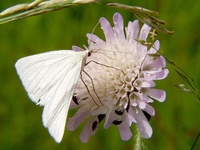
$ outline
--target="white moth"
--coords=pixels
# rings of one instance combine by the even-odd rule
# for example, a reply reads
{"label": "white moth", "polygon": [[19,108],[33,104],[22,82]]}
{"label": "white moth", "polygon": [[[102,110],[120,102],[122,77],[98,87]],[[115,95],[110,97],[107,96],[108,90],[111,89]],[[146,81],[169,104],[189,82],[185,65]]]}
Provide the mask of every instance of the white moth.
{"label": "white moth", "polygon": [[42,116],[43,124],[49,131],[50,135],[54,138],[56,142],[60,143],[62,139],[64,133],[65,125],[70,104],[73,95],[82,70],[86,63],[86,59],[92,52],[88,50],[84,51],[58,50],[60,51],[53,51],[34,55],[22,58],[17,61],[15,65],[18,74],[29,96],[32,101],[39,105],[44,106],[43,112]]}

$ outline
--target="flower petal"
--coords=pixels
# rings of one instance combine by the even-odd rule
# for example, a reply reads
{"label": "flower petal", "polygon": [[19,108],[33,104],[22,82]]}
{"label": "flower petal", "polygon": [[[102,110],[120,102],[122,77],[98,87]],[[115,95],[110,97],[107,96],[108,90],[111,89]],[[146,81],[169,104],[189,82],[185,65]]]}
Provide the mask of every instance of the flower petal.
{"label": "flower petal", "polygon": [[153,98],[159,101],[159,102],[163,102],[166,98],[166,94],[164,90],[154,89],[148,89],[147,94],[149,96],[152,98]]}
{"label": "flower petal", "polygon": [[151,27],[145,24],[144,24],[141,29],[140,32],[139,39],[142,40],[146,41],[147,38],[150,30],[151,28]]}
{"label": "flower petal", "polygon": [[77,46],[72,46],[72,48],[73,50],[78,52],[79,51],[83,51],[83,49]]}
{"label": "flower petal", "polygon": [[150,126],[148,121],[143,113],[140,109],[138,109],[138,113],[136,115],[137,124],[141,134],[143,138],[149,138],[151,137],[153,132],[151,126]]}
{"label": "flower petal", "polygon": [[128,28],[127,26],[126,31],[127,40],[130,42],[136,41],[134,40],[138,38],[139,30],[139,21],[137,20],[133,22],[129,22],[128,24]]}
{"label": "flower petal", "polygon": [[132,137],[132,133],[129,126],[124,122],[122,124],[118,125],[118,130],[119,128],[121,138],[126,141],[128,140]]}
{"label": "flower petal", "polygon": [[137,122],[136,119],[136,112],[134,107],[130,107],[128,111],[129,118],[132,122],[136,123]]}
{"label": "flower petal", "polygon": [[89,34],[89,33],[85,36],[87,36],[88,40],[89,49],[99,49],[99,48],[103,49],[107,46],[104,45],[106,45],[105,41],[104,41],[97,36],[93,34]]}
{"label": "flower petal", "polygon": [[118,13],[115,13],[113,17],[114,24],[114,28],[116,35],[117,33],[117,38],[121,40],[125,40],[124,31],[124,24],[122,16]]}
{"label": "flower petal", "polygon": [[159,57],[151,63],[147,64],[149,65],[143,66],[143,69],[144,71],[149,73],[152,74],[156,72],[157,72],[161,71],[164,66],[164,63],[162,58],[160,57]]}
{"label": "flower petal", "polygon": [[145,111],[151,116],[154,116],[155,115],[155,111],[153,107],[151,105],[147,104],[144,110]]}
{"label": "flower petal", "polygon": [[[88,120],[85,126],[84,127],[84,128],[81,133],[80,136],[81,141],[84,143],[85,143],[89,140],[90,136],[94,134],[97,130],[97,125],[93,131],[92,127],[93,129],[93,123],[94,123],[96,118],[95,117],[91,117],[89,118],[88,119]],[[98,126],[98,123],[97,124]]]}
{"label": "flower petal", "polygon": [[107,43],[113,43],[114,35],[113,29],[112,28],[109,22],[108,23],[108,19],[107,21],[106,19],[102,17],[103,18],[100,18],[99,22],[100,22],[102,30],[103,30],[106,40]]}
{"label": "flower petal", "polygon": [[76,129],[80,123],[84,120],[87,115],[89,115],[89,113],[87,109],[81,108],[80,108],[76,114],[71,118],[70,117],[67,124],[67,128],[72,131]]}
{"label": "flower petal", "polygon": [[158,51],[156,50],[159,50],[160,46],[160,42],[157,40],[156,40],[153,45],[154,46],[150,48],[148,52],[150,54],[154,54]]}
{"label": "flower petal", "polygon": [[159,72],[154,74],[152,79],[155,80],[161,80],[167,77],[167,76],[169,72],[169,70],[167,69],[163,69],[163,70]]}
{"label": "flower petal", "polygon": [[138,103],[138,105],[140,109],[144,109],[146,106],[146,102],[144,102],[141,100],[136,102]]}

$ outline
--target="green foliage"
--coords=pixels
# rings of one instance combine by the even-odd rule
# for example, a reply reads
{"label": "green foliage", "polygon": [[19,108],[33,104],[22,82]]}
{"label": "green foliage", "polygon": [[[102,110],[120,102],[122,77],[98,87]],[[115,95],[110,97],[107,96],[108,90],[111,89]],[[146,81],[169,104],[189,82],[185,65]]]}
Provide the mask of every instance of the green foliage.
{"label": "green foliage", "polygon": [[[15,62],[20,58],[25,56],[52,50],[67,49],[71,49],[72,45],[82,46],[87,44],[86,37],[86,33],[91,33],[99,18],[103,16],[111,21],[113,14],[117,11],[121,13],[124,18],[126,26],[128,21],[137,18],[129,11],[92,4],[74,7],[50,13],[13,22],[6,24],[0,25],[0,121],[0,149],[6,150],[25,149],[31,150],[46,149],[69,149],[94,150],[114,149],[118,150],[133,149],[134,145],[134,137],[128,142],[121,140],[116,125],[106,130],[101,126],[95,135],[91,137],[88,143],[84,144],[78,139],[83,126],[80,126],[77,130],[73,132],[66,130],[63,140],[60,144],[56,144],[42,124],[41,118],[42,108],[33,104],[29,99],[16,73],[14,66]],[[169,28],[176,32],[171,36],[161,33],[158,34],[161,44],[161,51],[167,58],[172,59],[174,63],[180,67],[194,79],[198,88],[200,88],[200,68],[200,44],[199,21],[200,13],[199,11],[200,1],[179,0],[157,1],[133,1],[127,0],[121,1],[117,0],[120,2],[131,5],[139,6],[153,10],[158,11],[161,18],[169,24]],[[154,132],[152,138],[143,141],[149,149],[167,150],[190,149],[200,131],[199,104],[191,94],[185,93],[172,86],[183,82],[183,81],[172,68],[172,66],[168,65],[170,72],[169,77],[161,82],[157,82],[158,88],[165,89],[167,93],[167,97],[166,101],[162,103],[156,102],[152,105],[156,108],[156,114],[150,121]],[[19,2],[14,0],[2,0],[0,3],[0,11]],[[200,148],[200,140],[198,140],[193,150]],[[94,34],[102,35],[101,31],[98,27]],[[132,128],[133,134],[136,133],[134,124]],[[71,112],[68,116],[72,116]]]}

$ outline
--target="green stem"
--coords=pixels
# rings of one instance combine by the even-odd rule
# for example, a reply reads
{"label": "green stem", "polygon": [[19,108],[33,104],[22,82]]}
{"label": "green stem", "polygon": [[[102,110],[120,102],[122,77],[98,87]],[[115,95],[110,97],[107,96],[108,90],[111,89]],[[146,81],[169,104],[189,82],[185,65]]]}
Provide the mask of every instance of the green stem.
{"label": "green stem", "polygon": [[49,3],[49,4],[47,3],[43,5],[40,5],[36,7],[26,10],[20,10],[23,12],[19,12],[15,14],[11,14],[10,16],[6,16],[2,18],[0,18],[0,24],[2,24],[17,20],[25,18],[32,16],[33,16],[46,13],[49,12],[58,10],[72,6],[77,5],[68,1],[64,1],[60,2],[58,1],[54,1],[56,2]]}
{"label": "green stem", "polygon": [[173,32],[168,30],[163,27],[164,24],[165,26],[165,22],[157,18],[158,17],[158,13],[141,7],[125,5],[126,4],[115,3],[107,2],[109,3],[101,2],[101,0],[81,0],[77,1],[73,0],[52,0],[48,1],[36,0],[29,4],[19,4],[9,8],[4,11],[0,13],[0,24],[2,24],[21,19],[32,16],[43,14],[49,12],[58,10],[69,7],[74,6],[92,3],[97,4],[103,5],[105,6],[117,8],[130,11],[134,13],[137,18],[144,23],[145,23],[154,28],[168,34],[173,34]]}
{"label": "green stem", "polygon": [[136,139],[134,147],[134,150],[141,150],[142,143],[141,139],[142,141],[139,129],[137,127],[136,132]]}

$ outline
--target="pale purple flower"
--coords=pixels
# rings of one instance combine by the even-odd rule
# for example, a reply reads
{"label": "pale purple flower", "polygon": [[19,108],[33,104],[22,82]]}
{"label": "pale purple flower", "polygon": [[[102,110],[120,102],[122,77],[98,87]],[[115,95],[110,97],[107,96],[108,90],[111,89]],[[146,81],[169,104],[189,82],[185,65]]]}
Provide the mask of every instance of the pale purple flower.
{"label": "pale purple flower", "polygon": [[[129,22],[124,32],[123,18],[119,13],[115,13],[113,17],[114,22],[114,26],[113,28],[105,18],[100,18],[100,24],[105,36],[105,41],[93,34],[87,34],[89,46],[89,50],[95,50],[87,60],[88,64],[83,68],[88,75],[82,72],[82,78],[87,86],[87,89],[81,80],[79,81],[71,104],[71,108],[78,108],[78,110],[74,116],[68,120],[68,130],[75,130],[83,120],[87,120],[84,128],[81,133],[80,138],[82,142],[87,142],[90,136],[94,134],[97,130],[100,122],[104,122],[104,128],[108,129],[111,125],[115,125],[119,128],[120,135],[123,140],[128,140],[132,137],[132,133],[130,129],[132,123],[137,124],[139,130],[143,138],[150,138],[152,135],[152,129],[149,123],[150,117],[155,115],[155,109],[149,104],[156,100],[160,102],[164,101],[166,97],[165,91],[153,88],[156,86],[154,80],[164,79],[168,74],[168,70],[165,68],[166,64],[164,57],[161,56],[153,57],[159,48],[159,41],[156,41],[149,50],[146,46],[137,41],[139,40],[146,41],[149,33],[151,29],[148,25],[144,24],[140,31],[139,22],[137,21]],[[73,47],[74,50],[78,50],[81,48]]]}

